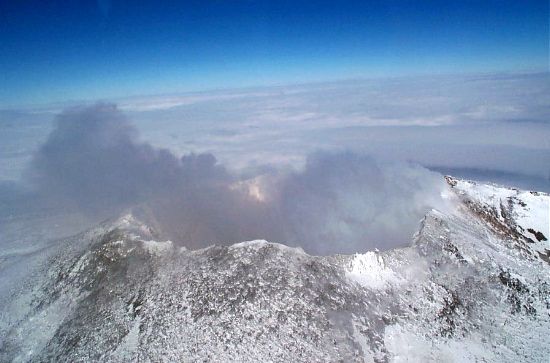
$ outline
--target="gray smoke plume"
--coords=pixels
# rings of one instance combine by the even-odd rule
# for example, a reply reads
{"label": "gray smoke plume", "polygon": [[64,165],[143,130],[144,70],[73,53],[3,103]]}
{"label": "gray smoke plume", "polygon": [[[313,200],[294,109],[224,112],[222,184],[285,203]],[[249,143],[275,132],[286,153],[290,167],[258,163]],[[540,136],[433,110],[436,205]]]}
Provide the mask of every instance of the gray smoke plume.
{"label": "gray smoke plume", "polygon": [[380,163],[367,157],[350,153],[317,153],[309,156],[303,170],[291,172],[270,172],[246,178],[230,173],[210,154],[191,154],[178,158],[168,150],[155,148],[138,140],[137,132],[113,104],[98,104],[90,107],[69,109],[58,116],[55,129],[34,157],[27,177],[49,204],[99,217],[114,216],[129,208],[140,211],[154,222],[164,236],[191,248],[260,238],[302,247],[308,252],[316,254],[349,253],[377,248],[385,249],[409,243],[419,221],[430,208],[445,208],[446,202],[440,196],[446,187],[440,175],[415,165]]}
{"label": "gray smoke plume", "polygon": [[419,166],[399,163],[378,163],[371,158],[351,153],[326,154],[320,153],[309,157],[304,170],[289,177],[284,181],[281,192],[282,211],[287,223],[292,226],[292,234],[287,236],[289,240],[322,254],[338,252],[349,253],[377,248],[386,249],[407,244],[418,227],[420,220],[430,208],[447,209],[449,204],[440,196],[446,187],[440,174],[433,173]]}

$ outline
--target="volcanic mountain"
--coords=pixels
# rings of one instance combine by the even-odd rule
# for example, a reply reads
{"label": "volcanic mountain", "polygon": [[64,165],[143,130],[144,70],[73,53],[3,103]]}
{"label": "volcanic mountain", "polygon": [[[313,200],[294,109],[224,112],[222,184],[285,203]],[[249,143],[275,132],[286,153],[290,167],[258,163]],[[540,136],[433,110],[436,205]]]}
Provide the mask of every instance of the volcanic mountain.
{"label": "volcanic mountain", "polygon": [[499,361],[544,362],[550,354],[550,196],[543,193],[524,191],[446,177],[449,197],[456,199],[456,207],[450,212],[432,210],[424,216],[409,246],[385,251],[373,251],[351,255],[312,256],[300,249],[261,240],[190,250],[169,241],[162,241],[154,227],[131,213],[52,245],[45,261],[33,269],[25,283],[13,291],[13,297],[1,307],[0,342],[0,362],[179,361],[300,362]]}

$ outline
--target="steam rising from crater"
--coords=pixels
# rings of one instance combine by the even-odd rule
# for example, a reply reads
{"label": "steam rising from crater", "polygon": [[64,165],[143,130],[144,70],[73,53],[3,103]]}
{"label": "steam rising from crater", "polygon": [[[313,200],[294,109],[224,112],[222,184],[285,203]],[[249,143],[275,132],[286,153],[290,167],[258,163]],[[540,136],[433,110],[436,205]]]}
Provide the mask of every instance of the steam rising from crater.
{"label": "steam rising from crater", "polygon": [[90,107],[70,109],[59,115],[55,129],[35,156],[27,175],[39,192],[52,204],[100,217],[113,216],[130,207],[146,215],[165,237],[191,248],[205,247],[214,243],[221,244],[260,238],[302,247],[312,254],[349,253],[377,248],[386,249],[410,243],[411,238],[425,212],[431,208],[446,208],[446,202],[440,195],[446,188],[442,176],[415,165],[396,163],[380,163],[368,157],[350,153],[317,153],[309,156],[303,170],[290,172],[274,171],[246,178],[236,175],[218,163],[212,154],[189,154],[179,158],[167,149],[160,149],[139,141],[137,132],[118,109],[112,104],[98,104]]}

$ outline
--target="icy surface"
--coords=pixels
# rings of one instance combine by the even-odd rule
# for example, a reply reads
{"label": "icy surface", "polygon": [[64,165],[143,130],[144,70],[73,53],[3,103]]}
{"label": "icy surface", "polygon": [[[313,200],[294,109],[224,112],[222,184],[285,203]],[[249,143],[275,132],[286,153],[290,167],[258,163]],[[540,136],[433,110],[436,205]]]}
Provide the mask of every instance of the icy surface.
{"label": "icy surface", "polygon": [[455,194],[459,202],[455,210],[442,212],[434,210],[426,215],[409,247],[382,252],[373,251],[363,254],[322,257],[307,255],[303,250],[261,240],[189,251],[169,241],[161,242],[154,230],[129,214],[53,245],[47,260],[32,270],[29,280],[14,290],[12,300],[0,307],[0,362],[177,361],[304,362],[472,362],[546,362],[550,352],[550,266],[546,258],[548,241],[535,239],[538,232],[548,237],[544,216],[548,195],[482,185],[448,178],[450,196]]}
{"label": "icy surface", "polygon": [[381,289],[393,284],[398,285],[402,280],[391,268],[386,267],[384,260],[380,254],[376,252],[368,252],[363,254],[356,254],[351,261],[347,274],[349,278],[356,281],[363,286],[374,289]]}
{"label": "icy surface", "polygon": [[534,251],[550,263],[550,195],[541,192],[525,191],[512,188],[505,188],[494,185],[480,184],[469,181],[447,178],[461,197],[494,227],[506,234],[512,233],[526,241],[530,245],[528,250]]}

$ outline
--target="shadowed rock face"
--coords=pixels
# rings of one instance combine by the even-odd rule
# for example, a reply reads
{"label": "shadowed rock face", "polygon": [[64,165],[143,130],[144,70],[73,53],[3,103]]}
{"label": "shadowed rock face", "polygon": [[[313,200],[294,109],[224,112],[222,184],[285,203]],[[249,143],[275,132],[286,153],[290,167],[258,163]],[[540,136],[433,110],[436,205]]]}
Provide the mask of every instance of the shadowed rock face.
{"label": "shadowed rock face", "polygon": [[515,234],[506,235],[478,215],[489,206],[474,198],[447,215],[433,210],[424,218],[410,247],[382,252],[322,257],[308,255],[300,249],[261,241],[255,241],[190,251],[169,242],[155,242],[155,231],[130,215],[59,243],[51,253],[51,258],[34,276],[29,286],[16,294],[12,306],[3,308],[3,316],[10,316],[10,324],[3,324],[0,361],[52,361],[67,362],[90,361],[331,361],[384,362],[406,357],[414,361],[443,361],[451,359],[506,361],[517,359],[541,362],[549,353],[550,305],[549,266],[530,249],[541,247],[526,242]]}

